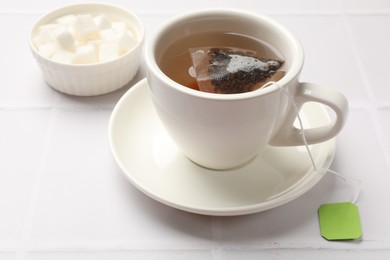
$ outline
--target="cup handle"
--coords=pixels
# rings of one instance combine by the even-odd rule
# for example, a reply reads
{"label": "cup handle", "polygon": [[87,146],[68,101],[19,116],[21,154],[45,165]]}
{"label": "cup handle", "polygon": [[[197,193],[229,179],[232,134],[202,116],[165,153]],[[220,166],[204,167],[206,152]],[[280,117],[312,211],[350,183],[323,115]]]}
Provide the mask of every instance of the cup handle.
{"label": "cup handle", "polygon": [[[342,129],[346,121],[348,113],[348,102],[345,96],[341,93],[335,90],[326,87],[311,83],[299,83],[295,92],[292,97],[299,111],[305,102],[317,102],[325,105],[329,107],[334,111],[336,116],[334,120],[327,125],[319,127],[303,130],[306,138],[307,144],[313,144],[322,142],[330,139],[336,136]],[[274,136],[270,142],[271,145],[278,146],[291,146],[304,145],[301,129],[297,128],[293,125],[297,117],[297,112],[295,108],[291,106],[281,127],[278,133]]]}

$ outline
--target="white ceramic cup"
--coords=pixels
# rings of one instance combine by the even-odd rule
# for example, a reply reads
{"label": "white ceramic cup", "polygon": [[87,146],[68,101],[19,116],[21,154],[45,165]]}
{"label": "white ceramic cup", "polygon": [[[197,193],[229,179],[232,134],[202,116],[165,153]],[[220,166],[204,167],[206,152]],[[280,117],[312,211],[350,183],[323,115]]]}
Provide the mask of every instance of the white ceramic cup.
{"label": "white ceramic cup", "polygon": [[[147,70],[147,78],[156,110],[163,124],[178,147],[190,160],[204,167],[215,169],[228,169],[243,165],[251,160],[265,145],[290,146],[304,145],[301,130],[294,126],[297,114],[292,102],[293,99],[299,110],[305,102],[318,102],[331,108],[335,114],[334,120],[328,125],[316,128],[303,130],[308,144],[313,144],[329,140],[337,135],[345,123],[348,111],[348,103],[344,95],[335,90],[315,84],[298,82],[304,61],[303,49],[298,39],[284,27],[267,17],[245,11],[229,10],[222,10],[205,10],[190,12],[173,17],[160,26],[150,37],[145,50],[145,59]],[[162,72],[158,63],[165,49],[179,38],[190,34],[214,31],[225,31],[234,32],[260,39],[274,46],[283,56],[287,64],[287,70],[285,76],[274,85],[261,89],[249,92],[237,94],[218,94],[202,92],[188,88],[174,81]]]}

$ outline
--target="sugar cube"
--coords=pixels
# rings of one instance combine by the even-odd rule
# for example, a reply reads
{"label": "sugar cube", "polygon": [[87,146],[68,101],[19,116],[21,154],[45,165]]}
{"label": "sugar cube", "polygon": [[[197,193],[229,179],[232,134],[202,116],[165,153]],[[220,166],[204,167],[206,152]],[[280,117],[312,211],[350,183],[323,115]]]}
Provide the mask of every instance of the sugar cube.
{"label": "sugar cube", "polygon": [[95,48],[93,44],[87,44],[85,45],[81,45],[76,47],[75,54],[73,61],[73,63],[78,64],[86,64],[93,63],[97,62],[97,57]]}
{"label": "sugar cube", "polygon": [[106,42],[116,42],[118,39],[119,35],[116,31],[111,28],[103,30],[101,30],[99,34],[101,39]]}
{"label": "sugar cube", "polygon": [[56,22],[61,25],[66,25],[68,26],[72,24],[76,18],[76,16],[72,14],[68,14],[70,15],[65,15],[56,19]]}
{"label": "sugar cube", "polygon": [[38,34],[45,33],[43,32],[48,32],[52,31],[57,28],[61,26],[58,24],[51,23],[49,24],[42,25],[38,27]]}
{"label": "sugar cube", "polygon": [[36,37],[35,35],[32,39],[32,41],[37,48],[41,45],[45,43],[43,41],[42,39],[38,34]]}
{"label": "sugar cube", "polygon": [[71,33],[68,27],[63,26],[54,30],[53,34],[56,40],[61,47],[65,50],[71,51],[74,50],[75,46],[75,42]]}
{"label": "sugar cube", "polygon": [[36,36],[33,39],[34,44],[37,46],[41,45],[45,43],[54,41],[53,32],[55,29],[59,27],[59,25],[57,24],[47,24],[38,27],[38,32]]}
{"label": "sugar cube", "polygon": [[104,43],[100,45],[99,52],[99,61],[108,61],[116,58],[120,55],[119,52],[119,48],[118,44],[112,43]]}
{"label": "sugar cube", "polygon": [[118,45],[120,49],[121,54],[122,54],[128,51],[133,48],[137,44],[137,40],[132,36],[132,34],[127,31],[121,33],[118,39]]}
{"label": "sugar cube", "polygon": [[121,33],[127,30],[127,24],[124,22],[113,22],[112,25],[112,29],[117,32],[120,33]]}
{"label": "sugar cube", "polygon": [[86,42],[86,44],[90,44],[94,45],[96,51],[98,51],[99,47],[103,42],[101,39],[96,39],[98,40],[90,40]]}
{"label": "sugar cube", "polygon": [[67,64],[72,63],[73,60],[75,55],[73,54],[75,53],[67,51],[60,49],[53,55],[52,59],[58,62]]}
{"label": "sugar cube", "polygon": [[74,33],[75,38],[82,43],[90,39],[97,39],[99,35],[98,30],[99,32],[99,30],[93,19],[91,15],[77,15],[75,20],[73,21],[72,26]]}
{"label": "sugar cube", "polygon": [[95,17],[93,19],[99,30],[103,30],[106,29],[111,28],[112,24],[110,20],[106,15],[102,14]]}
{"label": "sugar cube", "polygon": [[43,44],[42,44],[38,46],[38,51],[44,56],[48,58],[51,58],[60,48],[56,42],[48,42]]}

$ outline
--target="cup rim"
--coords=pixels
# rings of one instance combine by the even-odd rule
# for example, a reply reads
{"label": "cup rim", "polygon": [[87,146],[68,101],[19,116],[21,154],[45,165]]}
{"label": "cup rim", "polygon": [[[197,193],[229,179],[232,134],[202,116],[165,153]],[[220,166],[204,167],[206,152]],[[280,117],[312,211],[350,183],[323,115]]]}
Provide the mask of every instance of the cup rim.
{"label": "cup rim", "polygon": [[[296,80],[302,69],[304,61],[304,53],[303,48],[299,40],[291,31],[268,16],[244,10],[220,8],[214,9],[203,9],[182,13],[174,16],[169,19],[156,28],[145,45],[145,63],[147,67],[147,71],[154,74],[169,87],[183,93],[201,98],[219,100],[234,100],[252,98],[280,90],[279,86],[286,86],[295,80]],[[294,49],[297,53],[296,55],[301,57],[301,59],[294,59],[291,63],[284,77],[278,81],[278,86],[274,85],[252,91],[243,93],[227,94],[211,93],[190,89],[192,88],[185,87],[171,79],[159,68],[155,58],[154,51],[157,48],[156,43],[163,34],[176,24],[188,20],[203,17],[223,16],[221,15],[227,15],[245,17],[265,22],[279,30],[290,43],[290,47]]]}
{"label": "cup rim", "polygon": [[[145,29],[143,24],[140,18],[133,12],[125,8],[112,4],[96,2],[88,2],[86,3],[81,3],[69,4],[58,7],[46,12],[42,15],[34,22],[29,31],[29,46],[32,52],[43,60],[50,63],[65,67],[74,68],[80,68],[106,66],[110,66],[124,59],[129,55],[142,46],[144,42],[145,34]],[[39,52],[33,42],[33,35],[38,25],[44,20],[48,17],[61,12],[68,9],[79,8],[87,8],[92,6],[101,7],[103,13],[105,8],[113,8],[125,13],[129,16],[136,21],[135,26],[139,32],[138,42],[134,47],[122,55],[115,59],[106,61],[88,64],[71,64],[59,62],[52,59],[46,57]]]}

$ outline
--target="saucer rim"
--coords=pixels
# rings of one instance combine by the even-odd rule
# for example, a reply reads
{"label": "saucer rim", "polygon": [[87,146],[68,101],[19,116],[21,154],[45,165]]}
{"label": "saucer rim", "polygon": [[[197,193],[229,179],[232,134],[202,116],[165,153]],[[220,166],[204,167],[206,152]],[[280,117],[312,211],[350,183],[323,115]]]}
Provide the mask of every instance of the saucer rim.
{"label": "saucer rim", "polygon": [[[298,198],[313,188],[323,177],[327,173],[326,169],[330,166],[334,158],[336,147],[335,137],[323,143],[316,144],[313,146],[326,146],[327,154],[323,157],[325,158],[323,163],[316,172],[312,168],[308,170],[303,180],[300,180],[292,185],[293,188],[273,199],[259,203],[255,203],[250,205],[241,206],[225,207],[220,208],[181,204],[164,198],[143,185],[140,181],[132,177],[132,175],[119,157],[117,150],[115,149],[113,129],[115,125],[116,116],[131,95],[139,89],[148,86],[147,79],[142,79],[129,89],[120,99],[115,106],[110,117],[108,133],[109,135],[109,145],[113,156],[120,169],[121,174],[135,187],[140,191],[151,198],[165,205],[184,211],[203,215],[216,216],[235,216],[252,214],[264,211],[281,206]],[[305,180],[310,176],[312,177],[308,180]]]}

